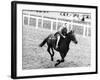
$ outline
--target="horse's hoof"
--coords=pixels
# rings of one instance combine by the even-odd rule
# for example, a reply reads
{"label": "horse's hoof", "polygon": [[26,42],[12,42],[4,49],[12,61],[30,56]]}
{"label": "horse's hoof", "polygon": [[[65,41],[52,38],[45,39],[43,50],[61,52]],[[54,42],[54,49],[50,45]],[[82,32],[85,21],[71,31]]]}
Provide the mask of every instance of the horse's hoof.
{"label": "horse's hoof", "polygon": [[55,64],[55,67],[61,63],[59,62]]}
{"label": "horse's hoof", "polygon": [[56,62],[55,67],[57,67],[58,63],[57,64]]}
{"label": "horse's hoof", "polygon": [[60,61],[58,58],[57,62],[59,63]]}
{"label": "horse's hoof", "polygon": [[61,62],[64,62],[64,60],[61,60]]}
{"label": "horse's hoof", "polygon": [[57,67],[57,65],[61,64],[59,63],[61,62],[57,63],[56,62],[55,67]]}

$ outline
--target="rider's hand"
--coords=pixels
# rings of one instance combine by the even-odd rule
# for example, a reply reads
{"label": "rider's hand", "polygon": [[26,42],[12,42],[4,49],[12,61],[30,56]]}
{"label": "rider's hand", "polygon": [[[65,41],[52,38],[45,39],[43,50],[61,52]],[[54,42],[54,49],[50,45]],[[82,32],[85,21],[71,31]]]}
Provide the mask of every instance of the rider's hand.
{"label": "rider's hand", "polygon": [[58,47],[58,45],[56,45],[56,50]]}

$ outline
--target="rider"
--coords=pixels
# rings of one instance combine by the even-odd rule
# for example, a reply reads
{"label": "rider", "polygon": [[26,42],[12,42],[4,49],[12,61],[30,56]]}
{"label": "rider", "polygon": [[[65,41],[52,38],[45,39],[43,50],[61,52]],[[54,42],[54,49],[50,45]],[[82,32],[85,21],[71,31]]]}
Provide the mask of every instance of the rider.
{"label": "rider", "polygon": [[61,27],[59,29],[57,33],[58,33],[57,36],[56,49],[58,48],[58,44],[61,36],[62,37],[65,38],[67,33],[67,23],[63,23],[65,24]]}

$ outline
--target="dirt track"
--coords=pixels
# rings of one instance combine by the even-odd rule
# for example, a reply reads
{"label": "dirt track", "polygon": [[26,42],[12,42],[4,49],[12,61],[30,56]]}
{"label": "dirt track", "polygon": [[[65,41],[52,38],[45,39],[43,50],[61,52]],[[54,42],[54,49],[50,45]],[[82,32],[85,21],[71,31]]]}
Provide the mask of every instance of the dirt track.
{"label": "dirt track", "polygon": [[[24,69],[32,69],[47,68],[55,68],[55,66],[54,66],[56,62],[57,59],[60,59],[60,57],[59,53],[55,51],[54,61],[53,62],[50,60],[50,56],[47,51],[47,49],[46,51],[47,47],[46,45],[42,47],[42,48],[38,46],[43,40],[46,37],[51,33],[48,31],[46,31],[35,29],[31,27],[27,26],[23,26],[23,45],[22,43],[23,47],[22,58],[22,64],[23,62],[22,67]],[[89,66],[91,62],[90,63],[91,59],[91,47],[90,42],[91,44],[90,38],[84,38],[81,36],[76,36],[78,41],[78,43],[76,46],[75,44],[71,42],[70,47],[70,49],[66,57],[65,58],[65,62],[58,65],[57,67],[78,67]]]}

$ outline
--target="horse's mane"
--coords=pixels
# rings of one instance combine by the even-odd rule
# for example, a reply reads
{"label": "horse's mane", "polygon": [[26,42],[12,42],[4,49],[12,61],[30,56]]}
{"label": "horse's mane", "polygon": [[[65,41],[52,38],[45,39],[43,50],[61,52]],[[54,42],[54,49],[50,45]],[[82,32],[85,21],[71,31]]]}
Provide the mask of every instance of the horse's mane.
{"label": "horse's mane", "polygon": [[72,30],[65,35],[67,36],[69,35],[72,34],[73,31]]}
{"label": "horse's mane", "polygon": [[68,34],[70,34],[74,31],[70,30],[72,31],[68,32]]}

